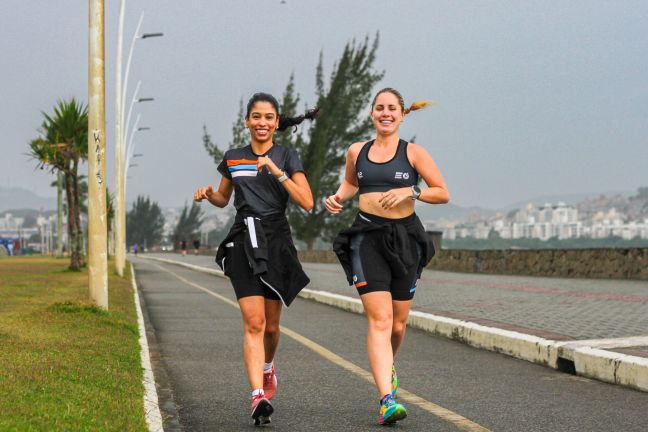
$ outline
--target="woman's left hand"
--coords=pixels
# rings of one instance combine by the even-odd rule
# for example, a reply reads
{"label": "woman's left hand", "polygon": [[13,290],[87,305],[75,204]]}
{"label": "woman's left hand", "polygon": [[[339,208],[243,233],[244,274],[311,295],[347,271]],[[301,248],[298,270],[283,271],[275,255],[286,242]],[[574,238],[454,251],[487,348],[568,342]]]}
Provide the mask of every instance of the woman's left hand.
{"label": "woman's left hand", "polygon": [[412,190],[410,187],[394,189],[388,191],[382,194],[378,201],[382,206],[385,210],[391,209],[395,207],[402,202],[406,200],[411,200],[412,196]]}
{"label": "woman's left hand", "polygon": [[257,170],[260,171],[266,166],[268,170],[273,176],[278,177],[282,175],[283,171],[277,167],[275,163],[270,158],[265,156],[262,156],[257,159]]}

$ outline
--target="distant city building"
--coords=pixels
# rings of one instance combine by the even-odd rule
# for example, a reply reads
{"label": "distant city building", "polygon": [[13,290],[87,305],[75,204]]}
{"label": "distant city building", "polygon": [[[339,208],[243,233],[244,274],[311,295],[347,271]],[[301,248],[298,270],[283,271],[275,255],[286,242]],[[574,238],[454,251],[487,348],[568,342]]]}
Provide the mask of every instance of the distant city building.
{"label": "distant city building", "polygon": [[511,213],[506,217],[500,214],[487,220],[477,218],[473,213],[466,222],[450,222],[446,221],[442,224],[436,224],[443,232],[443,238],[450,240],[464,238],[487,239],[493,232],[505,239],[512,239],[531,238],[545,240],[552,238],[565,239],[573,239],[582,237],[597,238],[606,238],[612,236],[617,236],[627,240],[635,238],[648,239],[648,217],[642,220],[628,221],[626,215],[619,212],[614,208],[597,212],[587,219],[579,218],[579,212],[576,207],[560,202],[556,205],[546,204],[537,208],[532,204]]}
{"label": "distant city building", "polygon": [[[36,222],[36,226],[28,228],[23,227],[25,219],[20,217],[15,217],[10,213],[6,213],[0,219],[0,239],[15,239],[20,243],[21,247],[28,246],[35,250],[48,253],[54,249],[54,240],[58,234],[56,231],[56,215],[44,216],[38,216]],[[41,241],[33,242],[29,240],[37,234]],[[64,231],[63,236],[64,241],[66,241],[66,236]]]}

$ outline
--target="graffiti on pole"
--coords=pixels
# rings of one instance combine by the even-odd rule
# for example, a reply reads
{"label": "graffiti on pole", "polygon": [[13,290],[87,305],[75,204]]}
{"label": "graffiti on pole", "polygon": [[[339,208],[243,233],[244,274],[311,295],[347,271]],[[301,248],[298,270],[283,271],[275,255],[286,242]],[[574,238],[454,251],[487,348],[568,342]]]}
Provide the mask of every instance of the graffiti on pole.
{"label": "graffiti on pole", "polygon": [[101,141],[101,131],[98,129],[93,129],[93,135],[95,144],[96,164],[97,173],[96,174],[96,178],[99,185],[103,184],[103,180],[101,174],[101,145],[100,147]]}

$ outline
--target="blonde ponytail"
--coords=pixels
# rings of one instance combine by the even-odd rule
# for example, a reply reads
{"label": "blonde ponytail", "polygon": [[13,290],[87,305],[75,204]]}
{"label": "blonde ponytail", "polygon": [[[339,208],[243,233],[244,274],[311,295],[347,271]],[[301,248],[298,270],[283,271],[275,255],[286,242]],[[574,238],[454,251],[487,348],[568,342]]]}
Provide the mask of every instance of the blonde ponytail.
{"label": "blonde ponytail", "polygon": [[435,105],[436,102],[429,100],[419,100],[412,103],[410,107],[406,109],[405,108],[404,100],[400,92],[393,88],[388,87],[381,90],[377,93],[373,99],[371,106],[374,107],[377,99],[380,94],[387,92],[393,94],[397,98],[402,110],[405,115],[413,111],[419,110],[431,105]]}
{"label": "blonde ponytail", "polygon": [[407,114],[413,111],[419,110],[435,104],[437,104],[433,101],[429,100],[420,100],[413,102],[410,107],[404,110],[404,113]]}

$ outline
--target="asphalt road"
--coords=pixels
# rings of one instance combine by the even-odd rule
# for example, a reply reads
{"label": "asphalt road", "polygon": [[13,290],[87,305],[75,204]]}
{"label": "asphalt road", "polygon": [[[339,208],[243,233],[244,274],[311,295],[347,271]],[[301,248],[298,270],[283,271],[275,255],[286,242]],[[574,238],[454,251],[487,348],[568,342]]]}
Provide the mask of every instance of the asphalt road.
{"label": "asphalt road", "polygon": [[[489,430],[497,431],[648,431],[648,394],[570,375],[498,354],[484,351],[414,330],[409,330],[396,362],[402,389],[401,399],[408,409],[409,417],[394,428],[398,430],[423,431]],[[254,429],[249,418],[249,390],[242,360],[242,324],[228,280],[175,266],[141,259],[133,259],[147,321],[156,376],[167,431],[244,431]],[[272,423],[266,429],[280,431],[377,431],[378,397],[374,385],[367,380],[368,367],[365,344],[366,322],[364,317],[298,298],[282,317],[283,334],[276,359],[279,386]]]}

